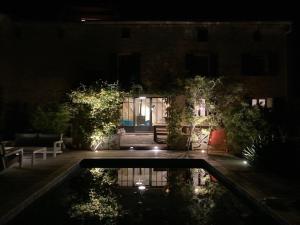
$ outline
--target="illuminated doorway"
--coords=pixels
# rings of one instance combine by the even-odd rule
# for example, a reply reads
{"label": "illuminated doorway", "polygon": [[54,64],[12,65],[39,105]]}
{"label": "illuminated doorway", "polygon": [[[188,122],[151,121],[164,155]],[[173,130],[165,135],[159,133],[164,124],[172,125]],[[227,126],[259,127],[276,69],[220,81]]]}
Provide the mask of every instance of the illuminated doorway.
{"label": "illuminated doorway", "polygon": [[145,131],[145,132],[153,130],[153,126],[158,125],[166,125],[166,118],[167,114],[166,107],[166,98],[158,97],[139,97],[137,98],[125,98],[123,103],[122,112],[121,125],[125,127],[126,130],[130,132]]}

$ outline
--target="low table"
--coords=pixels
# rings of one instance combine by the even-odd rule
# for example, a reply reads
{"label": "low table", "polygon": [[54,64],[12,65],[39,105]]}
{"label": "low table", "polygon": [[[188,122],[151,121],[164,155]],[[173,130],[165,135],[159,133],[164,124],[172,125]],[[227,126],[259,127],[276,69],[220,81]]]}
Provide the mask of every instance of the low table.
{"label": "low table", "polygon": [[36,154],[43,154],[43,160],[46,160],[47,156],[47,148],[45,147],[23,147],[23,153],[26,154],[30,154],[31,156],[31,166],[33,166],[35,161],[35,158]]}

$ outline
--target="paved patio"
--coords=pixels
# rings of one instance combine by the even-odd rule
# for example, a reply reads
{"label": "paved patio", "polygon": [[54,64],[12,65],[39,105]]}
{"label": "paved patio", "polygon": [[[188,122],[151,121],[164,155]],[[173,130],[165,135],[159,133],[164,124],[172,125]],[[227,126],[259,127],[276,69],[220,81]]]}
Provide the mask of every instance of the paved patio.
{"label": "paved patio", "polygon": [[[251,171],[248,166],[244,164],[242,160],[231,156],[214,156],[199,152],[161,151],[142,150],[132,151],[109,150],[96,152],[84,151],[67,151],[55,158],[50,157],[46,160],[38,159],[32,168],[29,160],[25,160],[23,168],[14,167],[0,173],[0,224],[4,224],[39,197],[69,174],[69,172],[76,168],[81,160],[87,158],[183,158],[205,159],[212,168],[229,182],[234,183],[235,188],[239,190],[254,200],[261,205],[261,200],[273,196],[278,197],[284,201],[288,202],[296,199],[300,200],[299,191],[300,186],[298,181],[293,182],[273,176],[268,176]],[[267,207],[267,211],[272,213],[275,217],[280,219],[283,224],[300,224],[300,215],[298,210],[293,208],[281,209],[271,208]]]}

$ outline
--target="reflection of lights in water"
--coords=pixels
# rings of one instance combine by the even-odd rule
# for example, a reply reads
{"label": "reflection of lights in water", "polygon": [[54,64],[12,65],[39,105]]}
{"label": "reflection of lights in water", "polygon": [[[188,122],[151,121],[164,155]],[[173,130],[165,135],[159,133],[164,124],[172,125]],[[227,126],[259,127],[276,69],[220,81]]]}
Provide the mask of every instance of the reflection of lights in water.
{"label": "reflection of lights in water", "polygon": [[145,190],[147,188],[143,185],[141,185],[137,187],[139,188],[137,189],[141,190]]}
{"label": "reflection of lights in water", "polygon": [[139,182],[135,182],[137,183],[135,184],[139,186],[143,184],[142,183],[141,181],[137,181]]}
{"label": "reflection of lights in water", "polygon": [[247,165],[249,163],[245,160],[244,159],[243,164]]}

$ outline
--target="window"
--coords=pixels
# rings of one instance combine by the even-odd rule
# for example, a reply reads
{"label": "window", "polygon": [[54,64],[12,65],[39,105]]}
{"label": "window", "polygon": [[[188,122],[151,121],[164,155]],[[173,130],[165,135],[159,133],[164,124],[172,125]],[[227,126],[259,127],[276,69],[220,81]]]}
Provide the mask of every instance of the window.
{"label": "window", "polygon": [[253,98],[251,101],[251,105],[254,106],[259,105],[260,107],[267,108],[272,108],[273,106],[273,99],[271,98]]}
{"label": "window", "polygon": [[201,75],[204,76],[217,76],[217,56],[213,54],[207,55],[203,54],[187,54],[186,57],[186,68],[188,72],[189,76]]}
{"label": "window", "polygon": [[208,40],[208,29],[206,28],[198,28],[197,31],[197,41],[200,42],[207,42]]}
{"label": "window", "polygon": [[119,186],[123,186],[127,187],[127,186],[131,187],[129,186],[134,186],[134,182],[133,178],[134,174],[133,172],[133,168],[122,168],[118,170],[118,184]]}
{"label": "window", "polygon": [[167,183],[167,170],[160,170],[152,169],[152,182],[151,186],[157,187],[161,186],[165,186]]}
{"label": "window", "polygon": [[134,102],[133,98],[125,98],[123,103],[122,106],[121,116],[122,115],[121,121],[121,125],[126,126],[134,126]]}
{"label": "window", "polygon": [[243,75],[257,76],[262,75],[266,75],[268,72],[268,61],[266,56],[264,55],[259,55],[243,54],[241,60],[241,71]]}
{"label": "window", "polygon": [[131,32],[130,28],[122,28],[121,33],[121,37],[124,38],[130,38],[131,36]]}
{"label": "window", "polygon": [[159,125],[166,124],[166,123],[165,119],[167,115],[167,111],[166,98],[152,98],[151,104],[152,103],[151,107],[152,117],[152,124],[155,125]]}
{"label": "window", "polygon": [[195,40],[196,33],[195,29],[193,29],[189,27],[184,27],[184,39],[186,40],[190,40],[188,41],[192,40]]}
{"label": "window", "polygon": [[195,107],[195,115],[203,117],[207,115],[206,110],[206,108],[205,99],[200,99],[199,102],[198,101]]}
{"label": "window", "polygon": [[241,73],[242,75],[251,76],[275,76],[278,74],[279,70],[279,65],[278,58],[276,53],[260,54],[250,54],[246,53],[248,54],[242,54],[241,59]]}
{"label": "window", "polygon": [[140,54],[136,53],[132,53],[134,54],[120,54],[118,55],[117,64],[117,73],[118,77],[117,77],[120,83],[121,87],[125,88],[129,88],[135,83],[139,83],[140,73]]}
{"label": "window", "polygon": [[123,102],[121,112],[121,122],[120,120],[122,126],[142,126],[162,125],[166,124],[165,119],[167,115],[167,109],[166,98],[154,97],[142,97],[130,98],[126,97]]}

